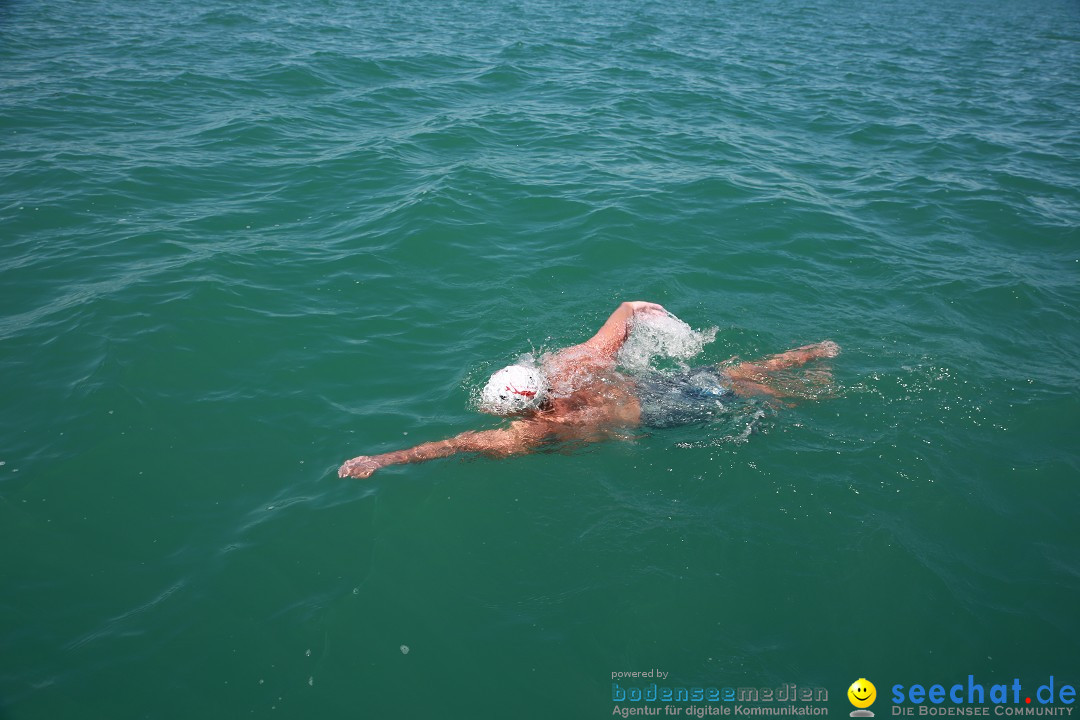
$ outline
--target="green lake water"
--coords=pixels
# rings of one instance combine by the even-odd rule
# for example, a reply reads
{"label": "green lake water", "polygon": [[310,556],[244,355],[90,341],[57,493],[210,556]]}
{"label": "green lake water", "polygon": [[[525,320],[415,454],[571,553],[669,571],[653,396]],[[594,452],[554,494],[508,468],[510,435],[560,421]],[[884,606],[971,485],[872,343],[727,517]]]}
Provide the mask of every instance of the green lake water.
{"label": "green lake water", "polygon": [[[288,2],[4,0],[0,14],[0,718],[609,718],[615,707],[612,673],[663,670],[671,687],[826,687],[828,717],[848,717],[847,687],[859,677],[877,684],[876,716],[890,716],[892,685],[967,683],[1080,684],[1080,396],[1080,8],[1074,0],[705,1]],[[383,470],[365,482],[335,476],[342,460],[497,425],[468,402],[495,366],[586,339],[621,300],[659,301],[695,328],[718,328],[697,363],[757,357],[828,337],[839,343],[834,396],[773,411],[758,420],[642,432],[625,439],[510,459],[450,459]]]}

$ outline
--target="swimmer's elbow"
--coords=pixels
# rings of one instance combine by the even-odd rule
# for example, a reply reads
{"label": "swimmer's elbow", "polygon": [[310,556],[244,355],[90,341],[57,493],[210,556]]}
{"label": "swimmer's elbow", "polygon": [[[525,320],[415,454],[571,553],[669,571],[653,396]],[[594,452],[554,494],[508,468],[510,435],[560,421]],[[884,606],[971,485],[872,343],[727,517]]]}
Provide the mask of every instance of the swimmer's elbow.
{"label": "swimmer's elbow", "polygon": [[613,356],[625,341],[629,331],[629,323],[634,314],[634,308],[633,303],[623,301],[609,317],[593,337],[582,344],[595,352]]}

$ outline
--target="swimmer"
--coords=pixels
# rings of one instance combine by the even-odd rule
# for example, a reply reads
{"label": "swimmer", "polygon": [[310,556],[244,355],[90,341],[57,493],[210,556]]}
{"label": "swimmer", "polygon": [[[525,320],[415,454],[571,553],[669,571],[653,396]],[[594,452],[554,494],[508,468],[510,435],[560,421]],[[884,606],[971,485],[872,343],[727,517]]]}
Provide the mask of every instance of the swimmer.
{"label": "swimmer", "polygon": [[345,462],[338,471],[340,477],[368,478],[379,469],[392,465],[422,462],[463,453],[476,453],[496,457],[524,454],[565,441],[591,442],[603,439],[621,429],[640,427],[667,427],[705,421],[725,401],[750,396],[793,397],[776,380],[776,372],[801,366],[815,359],[836,357],[841,349],[835,342],[826,341],[790,350],[756,362],[741,362],[730,367],[704,366],[673,375],[657,373],[636,379],[616,372],[617,354],[629,336],[634,318],[652,315],[667,316],[667,311],[655,302],[623,302],[590,340],[544,357],[540,368],[512,365],[493,373],[481,394],[480,408],[487,413],[514,418],[507,427],[481,431],[469,431],[441,441],[423,443],[414,447],[373,456],[359,456]]}

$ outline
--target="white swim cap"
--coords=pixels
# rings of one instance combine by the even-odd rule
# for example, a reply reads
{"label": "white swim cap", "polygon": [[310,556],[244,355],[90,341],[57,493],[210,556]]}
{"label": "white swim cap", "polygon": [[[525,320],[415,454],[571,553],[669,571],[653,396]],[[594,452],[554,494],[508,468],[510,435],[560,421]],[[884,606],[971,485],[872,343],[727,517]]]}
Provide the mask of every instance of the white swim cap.
{"label": "white swim cap", "polygon": [[547,394],[547,386],[543,376],[537,369],[519,365],[512,365],[503,368],[492,375],[481,393],[480,408],[486,412],[501,415],[510,415],[539,407]]}

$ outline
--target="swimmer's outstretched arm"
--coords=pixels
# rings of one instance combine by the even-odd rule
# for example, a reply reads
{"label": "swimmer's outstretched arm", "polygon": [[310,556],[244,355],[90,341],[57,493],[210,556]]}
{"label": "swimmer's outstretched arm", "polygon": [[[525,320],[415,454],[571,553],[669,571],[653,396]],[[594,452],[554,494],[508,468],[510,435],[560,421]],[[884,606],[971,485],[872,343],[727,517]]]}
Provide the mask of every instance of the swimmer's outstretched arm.
{"label": "swimmer's outstretched arm", "polygon": [[345,462],[338,470],[339,477],[351,477],[363,479],[369,477],[377,470],[390,465],[421,462],[451,456],[458,453],[481,453],[499,457],[525,453],[541,443],[543,438],[530,424],[518,421],[511,424],[510,428],[473,432],[466,432],[445,440],[420,444],[414,447],[373,456],[359,456]]}

